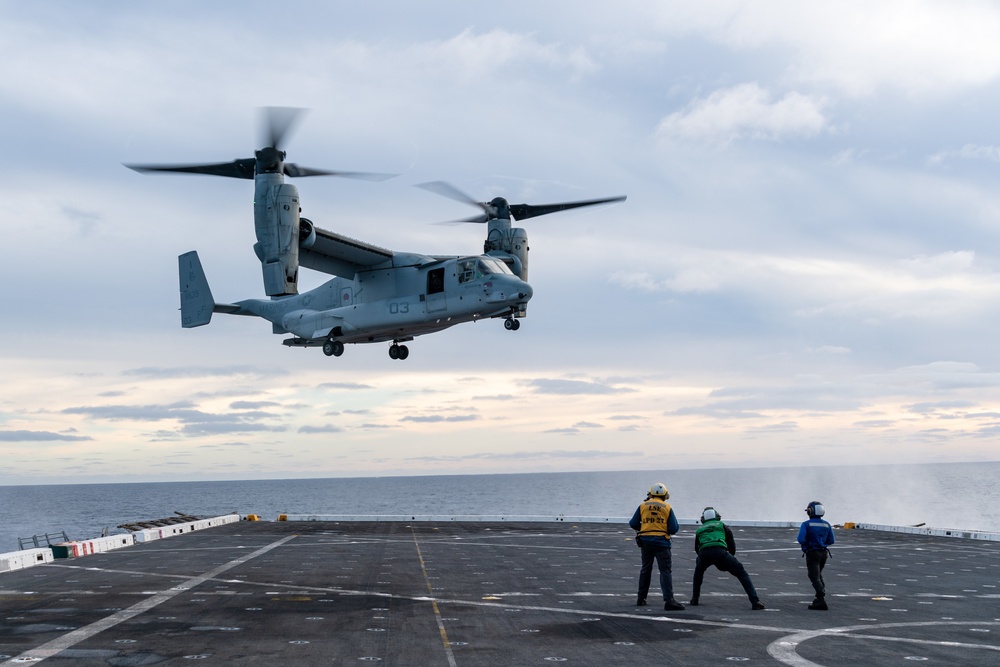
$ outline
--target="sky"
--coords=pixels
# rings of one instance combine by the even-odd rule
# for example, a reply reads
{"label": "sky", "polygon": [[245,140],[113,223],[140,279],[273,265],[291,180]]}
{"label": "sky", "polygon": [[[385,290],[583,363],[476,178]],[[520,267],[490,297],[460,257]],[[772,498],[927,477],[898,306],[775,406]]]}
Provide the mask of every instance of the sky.
{"label": "sky", "polygon": [[[7,156],[0,164],[0,223],[3,231],[0,412],[0,484],[711,468],[1000,460],[1000,127],[1000,5],[976,1],[792,2],[338,2],[0,2],[0,140]],[[217,301],[263,296],[254,243],[251,181],[181,175],[141,175],[122,164],[219,162],[248,157],[261,146],[260,107],[308,108],[284,147],[290,161],[313,168],[399,173],[381,183],[332,178],[296,179],[305,215],[320,227],[396,250],[441,255],[478,254],[485,234],[480,225],[435,225],[476,211],[412,186],[441,179],[486,202],[496,196],[533,204],[628,195],[626,202],[527,220],[533,298],[520,331],[506,331],[499,320],[467,324],[412,341],[407,361],[391,361],[383,344],[350,346],[341,358],[284,347],[265,320],[217,315],[206,328],[180,328],[177,255],[198,250]],[[305,290],[328,277],[311,271],[299,280]]]}

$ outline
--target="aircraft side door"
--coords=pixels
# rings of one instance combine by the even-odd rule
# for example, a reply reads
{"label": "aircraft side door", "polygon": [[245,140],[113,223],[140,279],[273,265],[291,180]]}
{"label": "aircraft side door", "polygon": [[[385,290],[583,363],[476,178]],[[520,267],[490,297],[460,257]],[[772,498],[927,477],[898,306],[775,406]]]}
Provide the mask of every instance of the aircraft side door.
{"label": "aircraft side door", "polygon": [[445,267],[431,269],[427,273],[427,278],[426,293],[424,297],[427,313],[443,312],[447,310],[447,306],[445,290]]}

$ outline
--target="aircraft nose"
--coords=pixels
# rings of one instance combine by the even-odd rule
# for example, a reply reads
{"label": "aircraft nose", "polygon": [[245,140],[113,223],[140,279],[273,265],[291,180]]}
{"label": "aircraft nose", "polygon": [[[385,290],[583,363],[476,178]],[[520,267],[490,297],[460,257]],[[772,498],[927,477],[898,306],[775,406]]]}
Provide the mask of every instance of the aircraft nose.
{"label": "aircraft nose", "polygon": [[519,288],[519,298],[523,301],[530,300],[533,294],[533,290],[530,285],[525,282],[522,282]]}

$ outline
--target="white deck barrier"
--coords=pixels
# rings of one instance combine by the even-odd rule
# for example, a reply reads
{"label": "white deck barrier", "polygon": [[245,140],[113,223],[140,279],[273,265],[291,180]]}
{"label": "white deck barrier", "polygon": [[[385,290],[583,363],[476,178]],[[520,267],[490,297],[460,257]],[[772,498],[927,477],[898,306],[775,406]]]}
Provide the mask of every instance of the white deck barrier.
{"label": "white deck barrier", "polygon": [[237,522],[241,520],[240,514],[230,514],[216,517],[160,527],[139,530],[132,533],[137,542],[146,542],[170,537],[190,532]]}
{"label": "white deck barrier", "polygon": [[113,535],[85,540],[77,540],[56,544],[49,547],[30,549],[0,554],[0,573],[52,562],[57,558],[76,558],[110,551],[134,545],[138,542],[155,540],[240,521],[240,514],[232,514],[157,528],[147,529],[130,533]]}
{"label": "white deck barrier", "polygon": [[1000,541],[1000,533],[994,533],[983,531],[948,529],[942,529],[923,527],[896,526],[861,523],[857,523],[855,529],[870,530],[928,536],[945,537],[953,537],[969,539],[992,541]]}
{"label": "white deck barrier", "polygon": [[78,557],[105,552],[129,546],[135,544],[135,538],[130,534],[120,534],[84,540],[72,541],[55,545],[61,547],[66,547],[67,556]]}
{"label": "white deck barrier", "polygon": [[35,548],[0,554],[0,572],[18,570],[40,564],[51,562],[55,559],[51,548],[45,547],[43,548]]}

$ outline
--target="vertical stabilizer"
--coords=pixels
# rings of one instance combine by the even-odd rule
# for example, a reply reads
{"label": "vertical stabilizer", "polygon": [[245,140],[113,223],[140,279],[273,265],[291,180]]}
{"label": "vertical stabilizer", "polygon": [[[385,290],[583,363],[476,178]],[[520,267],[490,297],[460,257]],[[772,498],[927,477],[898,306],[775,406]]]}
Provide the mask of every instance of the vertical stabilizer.
{"label": "vertical stabilizer", "polygon": [[205,325],[210,323],[215,303],[199,258],[196,251],[191,251],[179,256],[179,280],[182,323],[182,328],[190,328]]}

